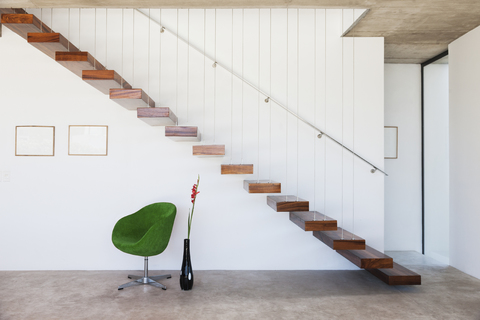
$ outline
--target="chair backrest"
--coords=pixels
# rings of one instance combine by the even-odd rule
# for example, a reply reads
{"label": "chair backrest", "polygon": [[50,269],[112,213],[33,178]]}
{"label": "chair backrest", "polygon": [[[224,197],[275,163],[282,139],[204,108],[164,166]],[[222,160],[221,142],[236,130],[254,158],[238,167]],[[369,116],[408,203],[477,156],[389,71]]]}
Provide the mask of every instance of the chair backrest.
{"label": "chair backrest", "polygon": [[171,234],[176,214],[176,206],[170,203],[163,202],[151,204],[130,215],[123,217],[117,222],[112,233],[112,241],[117,248],[122,251],[128,253],[141,256],[151,256],[159,254],[164,251],[168,244]]}

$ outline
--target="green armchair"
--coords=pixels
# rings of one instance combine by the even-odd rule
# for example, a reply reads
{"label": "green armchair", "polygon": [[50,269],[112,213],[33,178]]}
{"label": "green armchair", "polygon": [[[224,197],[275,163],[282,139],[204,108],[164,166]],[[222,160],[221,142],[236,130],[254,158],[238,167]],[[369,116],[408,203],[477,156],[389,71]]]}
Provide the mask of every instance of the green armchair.
{"label": "green armchair", "polygon": [[145,207],[130,215],[121,218],[116,224],[112,233],[112,242],[117,249],[130,254],[144,257],[144,276],[128,275],[128,279],[134,279],[134,281],[126,283],[118,287],[118,291],[131,286],[146,284],[154,286],[166,290],[166,286],[158,282],[158,280],[171,278],[171,275],[148,276],[148,257],[160,254],[165,250],[169,242],[176,214],[176,206],[170,203],[155,203]]}

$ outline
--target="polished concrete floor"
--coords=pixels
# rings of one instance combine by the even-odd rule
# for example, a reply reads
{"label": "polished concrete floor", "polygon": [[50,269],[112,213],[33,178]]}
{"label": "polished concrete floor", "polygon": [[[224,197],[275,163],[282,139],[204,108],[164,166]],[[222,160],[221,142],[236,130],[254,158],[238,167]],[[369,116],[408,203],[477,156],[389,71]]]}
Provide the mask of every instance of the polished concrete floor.
{"label": "polished concrete floor", "polygon": [[0,271],[0,319],[142,319],[480,319],[480,281],[457,270],[412,252],[389,252],[394,260],[421,274],[423,284],[419,286],[391,287],[364,271],[195,271],[195,285],[193,291],[181,292],[178,282],[178,271],[172,272],[173,279],[161,281],[168,287],[166,291],[149,286],[137,286],[118,291],[116,286],[128,281],[125,271]]}

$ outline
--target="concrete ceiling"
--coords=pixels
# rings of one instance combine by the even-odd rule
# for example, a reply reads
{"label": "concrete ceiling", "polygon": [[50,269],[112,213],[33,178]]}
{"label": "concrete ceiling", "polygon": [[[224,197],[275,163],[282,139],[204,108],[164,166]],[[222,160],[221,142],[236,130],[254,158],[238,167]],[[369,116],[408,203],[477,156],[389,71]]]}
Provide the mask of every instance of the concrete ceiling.
{"label": "concrete ceiling", "polygon": [[385,37],[385,63],[421,63],[447,50],[448,44],[462,35],[480,25],[480,0],[329,0],[18,0],[0,0],[0,7],[12,8],[66,8],[91,7],[134,8],[234,8],[242,7],[247,8],[269,7],[276,8],[284,7],[327,8],[357,8],[370,9],[367,15],[349,32],[348,36],[365,37]]}

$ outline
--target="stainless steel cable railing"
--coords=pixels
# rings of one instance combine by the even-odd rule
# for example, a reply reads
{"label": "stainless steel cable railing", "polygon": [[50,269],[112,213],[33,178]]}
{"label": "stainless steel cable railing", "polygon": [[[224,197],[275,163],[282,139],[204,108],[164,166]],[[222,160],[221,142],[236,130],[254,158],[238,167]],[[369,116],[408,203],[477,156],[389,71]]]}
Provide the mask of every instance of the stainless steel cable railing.
{"label": "stainless steel cable railing", "polygon": [[283,105],[277,100],[235,72],[235,71],[220,63],[213,58],[209,56],[191,43],[179,36],[178,34],[167,28],[159,22],[150,17],[145,13],[138,9],[135,10],[161,27],[162,32],[167,32],[176,37],[180,41],[184,43],[192,49],[193,49],[213,62],[212,68],[218,66],[230,73],[237,78],[258,92],[266,97],[265,99],[265,103],[272,102],[299,120],[319,133],[317,136],[318,138],[325,137],[329,139],[337,144],[352,154],[372,167],[371,173],[378,171],[382,173],[386,176],[388,176],[388,174],[378,167],[337,140],[329,135],[319,128],[315,126],[289,109]]}

